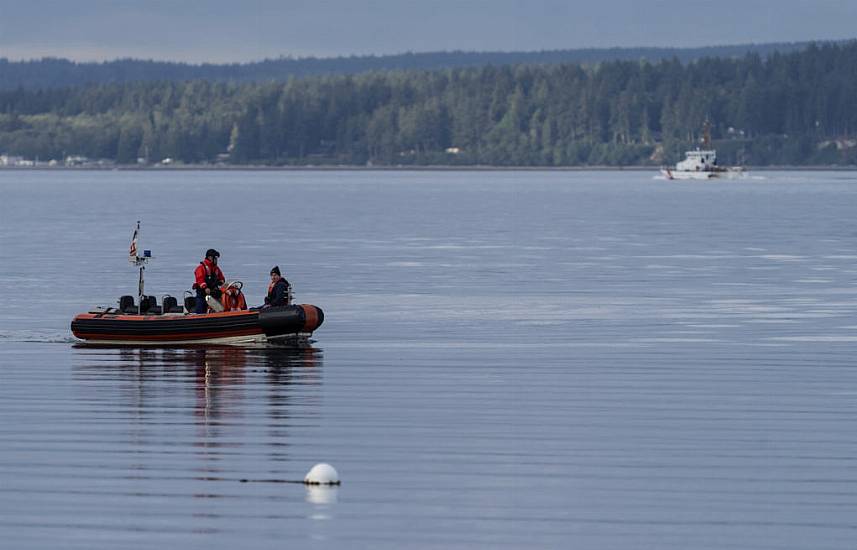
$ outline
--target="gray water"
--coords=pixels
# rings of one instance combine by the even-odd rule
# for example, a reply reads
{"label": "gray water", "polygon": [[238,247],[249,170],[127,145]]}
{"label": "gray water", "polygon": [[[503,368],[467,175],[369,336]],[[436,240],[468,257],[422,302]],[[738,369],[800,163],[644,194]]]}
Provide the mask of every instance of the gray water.
{"label": "gray water", "polygon": [[[768,173],[735,182],[661,182],[645,172],[1,172],[0,179],[0,538],[3,548],[570,548],[854,548],[857,543],[857,196],[857,172]],[[86,348],[75,343],[67,327],[73,314],[135,292],[137,271],[125,260],[133,222],[143,221],[141,247],[154,251],[147,273],[148,293],[182,295],[205,248],[217,247],[226,276],[244,281],[249,303],[260,303],[271,266],[278,263],[302,303],[318,304],[327,315],[311,350]],[[322,460],[336,466],[343,481],[341,488],[310,490],[295,482]]]}

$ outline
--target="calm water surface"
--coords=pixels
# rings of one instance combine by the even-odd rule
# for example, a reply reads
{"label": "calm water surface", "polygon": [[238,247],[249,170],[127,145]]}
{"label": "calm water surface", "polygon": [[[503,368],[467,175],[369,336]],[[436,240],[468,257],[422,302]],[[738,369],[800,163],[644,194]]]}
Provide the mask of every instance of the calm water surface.
{"label": "calm water surface", "polygon": [[[471,548],[856,548],[857,523],[857,173],[770,173],[740,181],[704,183],[660,182],[645,172],[0,172],[0,539],[4,548]],[[302,302],[318,304],[327,314],[313,349],[120,349],[76,346],[67,326],[74,313],[134,292],[137,271],[125,261],[130,233],[135,220],[143,220],[142,247],[154,250],[146,281],[149,293],[182,295],[205,248],[216,247],[226,276],[243,280],[249,302],[260,303],[270,267],[278,263]],[[340,488],[309,490],[294,482],[320,460],[334,464],[344,481]]]}

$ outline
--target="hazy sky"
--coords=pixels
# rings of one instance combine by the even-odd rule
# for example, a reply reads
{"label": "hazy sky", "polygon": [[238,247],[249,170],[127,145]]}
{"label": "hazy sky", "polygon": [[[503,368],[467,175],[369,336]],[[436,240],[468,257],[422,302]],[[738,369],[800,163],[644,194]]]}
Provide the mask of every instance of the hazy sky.
{"label": "hazy sky", "polygon": [[307,1],[285,0],[175,0],[113,0],[0,0],[0,56],[14,59],[54,56],[83,60],[98,60],[129,57],[193,61],[247,61],[284,55],[303,56],[327,56],[449,50],[527,50],[625,46],[684,46],[857,38],[857,1],[821,0],[591,0],[587,1],[557,0],[323,0]]}

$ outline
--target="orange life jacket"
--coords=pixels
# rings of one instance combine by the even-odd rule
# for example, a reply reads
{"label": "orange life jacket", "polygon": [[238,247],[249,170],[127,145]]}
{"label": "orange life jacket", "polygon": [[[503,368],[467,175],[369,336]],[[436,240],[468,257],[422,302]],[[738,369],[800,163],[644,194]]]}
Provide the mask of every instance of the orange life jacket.
{"label": "orange life jacket", "polygon": [[230,286],[224,290],[221,300],[225,312],[226,311],[247,310],[248,308],[243,294],[240,289],[233,286]]}
{"label": "orange life jacket", "polygon": [[225,282],[225,278],[219,267],[206,258],[197,267],[194,272],[195,278],[194,289],[203,289],[207,288],[214,289],[218,287]]}

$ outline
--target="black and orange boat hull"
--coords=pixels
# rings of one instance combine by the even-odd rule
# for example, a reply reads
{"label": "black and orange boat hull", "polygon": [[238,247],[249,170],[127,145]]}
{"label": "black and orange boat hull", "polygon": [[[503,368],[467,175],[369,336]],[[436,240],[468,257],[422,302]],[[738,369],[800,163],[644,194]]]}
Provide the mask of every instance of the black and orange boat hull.
{"label": "black and orange boat hull", "polygon": [[245,310],[203,314],[181,314],[139,315],[105,312],[91,312],[77,315],[70,324],[74,336],[89,343],[107,344],[156,345],[181,344],[237,344],[291,341],[306,341],[323,322],[324,315],[321,309],[313,305],[302,304],[267,308],[260,310]]}

